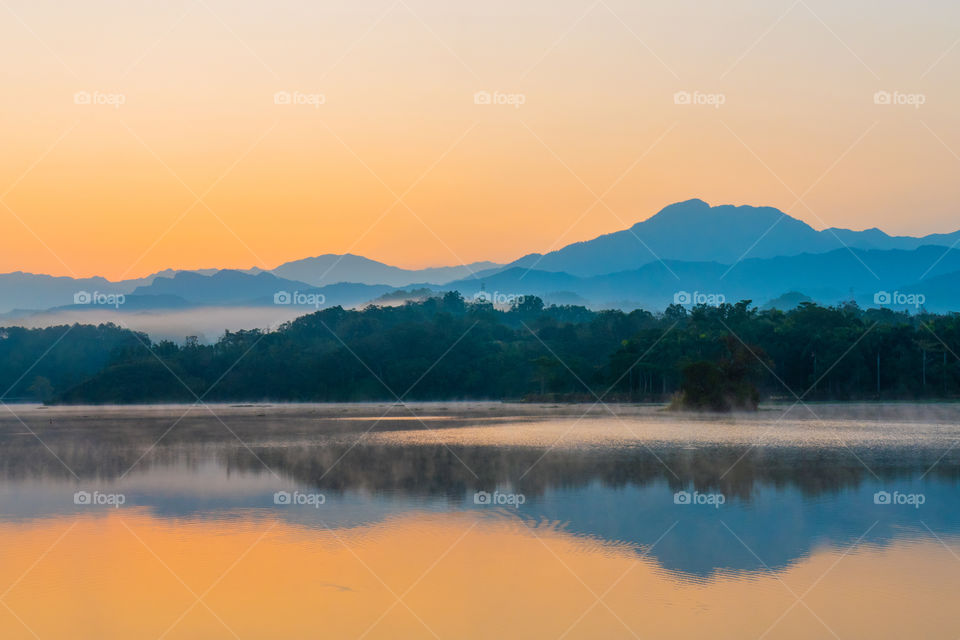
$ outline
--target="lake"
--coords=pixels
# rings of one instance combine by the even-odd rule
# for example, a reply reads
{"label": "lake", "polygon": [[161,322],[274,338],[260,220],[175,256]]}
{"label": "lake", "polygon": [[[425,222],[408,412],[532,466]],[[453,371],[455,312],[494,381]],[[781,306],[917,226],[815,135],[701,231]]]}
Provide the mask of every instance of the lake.
{"label": "lake", "polygon": [[473,403],[392,404],[87,407],[8,406],[0,417],[0,638],[957,638],[960,621],[960,404],[767,405],[755,414],[681,416],[658,407]]}

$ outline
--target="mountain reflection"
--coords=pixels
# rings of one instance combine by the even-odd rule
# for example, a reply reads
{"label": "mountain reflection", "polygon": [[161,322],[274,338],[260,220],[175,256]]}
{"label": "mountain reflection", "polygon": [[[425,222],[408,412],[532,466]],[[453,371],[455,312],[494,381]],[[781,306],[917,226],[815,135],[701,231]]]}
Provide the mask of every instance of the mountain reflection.
{"label": "mountain reflection", "polygon": [[[69,499],[77,488],[102,488],[125,493],[128,507],[145,507],[161,518],[225,519],[243,511],[315,528],[351,528],[425,512],[478,511],[482,520],[510,518],[534,526],[545,523],[577,536],[629,546],[670,570],[693,576],[708,576],[724,570],[750,571],[785,568],[824,544],[839,549],[858,541],[879,544],[898,538],[926,537],[928,529],[947,535],[960,533],[960,451],[938,446],[788,446],[641,444],[558,447],[408,443],[363,435],[368,423],[346,421],[316,425],[263,423],[261,431],[243,431],[243,443],[226,428],[187,422],[165,436],[159,425],[122,428],[112,423],[53,428],[34,423],[36,435],[5,422],[0,433],[0,522],[83,512]],[[326,496],[322,509],[275,506],[273,492],[280,490],[316,491]],[[924,508],[874,504],[875,491],[923,493]],[[523,494],[521,508],[500,508],[474,503],[477,491]],[[675,491],[724,496],[721,506],[676,504]],[[400,431],[396,423],[377,431]],[[523,421],[510,427],[525,430]]]}
{"label": "mountain reflection", "polygon": [[855,449],[847,448],[716,446],[607,449],[556,449],[483,446],[365,444],[361,436],[352,441],[291,444],[240,443],[227,441],[167,444],[157,444],[143,438],[85,438],[81,440],[44,437],[43,443],[27,434],[0,440],[0,472],[6,481],[43,478],[112,480],[144,468],[174,466],[187,469],[214,459],[227,474],[233,471],[273,473],[299,484],[332,492],[361,491],[407,495],[461,497],[467,492],[506,485],[533,498],[554,489],[583,487],[597,483],[607,488],[643,487],[660,481],[675,491],[690,488],[703,492],[714,491],[748,502],[759,485],[794,489],[811,498],[861,486],[865,482],[890,481],[921,476],[952,482],[960,481],[960,450],[944,451],[936,448],[904,447]]}

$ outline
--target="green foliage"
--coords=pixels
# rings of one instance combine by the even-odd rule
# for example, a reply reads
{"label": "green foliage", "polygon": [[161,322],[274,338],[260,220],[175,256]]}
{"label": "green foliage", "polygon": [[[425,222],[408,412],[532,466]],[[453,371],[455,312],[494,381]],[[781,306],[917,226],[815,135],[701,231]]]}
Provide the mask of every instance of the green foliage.
{"label": "green foliage", "polygon": [[747,410],[756,410],[761,397],[755,383],[760,376],[760,368],[768,366],[763,350],[741,343],[735,335],[727,335],[724,340],[728,353],[717,362],[699,361],[688,364],[682,370],[681,394],[671,406],[678,409],[707,410],[725,412],[736,409]]}
{"label": "green foliage", "polygon": [[135,333],[112,324],[102,324],[97,326],[73,324],[34,329],[15,327],[0,328],[0,399],[7,401],[14,400],[49,401],[55,391],[68,389],[95,375],[115,356],[119,357],[123,351],[141,347],[140,340],[148,340],[145,335]]}
{"label": "green foliage", "polygon": [[48,403],[54,398],[54,390],[52,384],[49,379],[43,376],[36,376],[28,390],[29,392],[33,393],[36,399],[43,403]]}
{"label": "green foliage", "polygon": [[697,410],[709,410],[720,411],[729,410],[722,388],[724,384],[723,376],[718,365],[709,361],[697,361],[684,366],[682,373],[682,388],[681,397],[675,408],[681,408]]}
{"label": "green foliage", "polygon": [[271,332],[256,330],[225,333],[215,344],[152,342],[145,336],[110,325],[37,329],[7,328],[0,333],[0,382],[10,398],[99,403],[181,401],[364,401],[546,398],[580,400],[665,401],[684,389],[690,406],[709,408],[751,407],[762,397],[818,399],[866,399],[878,397],[877,359],[879,354],[879,398],[956,398],[960,389],[960,315],[909,315],[888,310],[861,310],[852,305],[828,308],[805,302],[792,311],[758,310],[747,301],[715,307],[669,307],[664,313],[607,311],[596,312],[577,306],[544,306],[539,299],[528,298],[506,311],[489,304],[465,302],[456,291],[420,302],[355,311],[334,307],[303,316]]}

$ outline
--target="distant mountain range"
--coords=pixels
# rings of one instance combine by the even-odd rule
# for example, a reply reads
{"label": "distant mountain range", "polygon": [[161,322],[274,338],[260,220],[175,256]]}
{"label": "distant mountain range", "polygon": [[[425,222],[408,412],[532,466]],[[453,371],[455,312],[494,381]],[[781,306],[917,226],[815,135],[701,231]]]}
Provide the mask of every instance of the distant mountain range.
{"label": "distant mountain range", "polygon": [[[764,259],[747,259],[730,266],[715,262],[687,262],[671,260],[646,264],[642,268],[588,277],[517,267],[510,267],[481,279],[468,279],[447,283],[444,288],[458,290],[469,298],[484,289],[488,295],[500,294],[549,296],[555,292],[571,292],[589,300],[593,306],[604,307],[662,309],[675,301],[674,295],[683,293],[722,296],[728,303],[749,298],[759,305],[789,292],[798,292],[822,304],[835,304],[853,299],[863,306],[877,306],[873,295],[884,292],[924,293],[924,307],[932,311],[949,311],[960,309],[960,251],[948,251],[945,247],[925,246],[911,251],[891,250],[838,249],[824,254],[805,254]],[[900,308],[916,305],[891,304]]]}
{"label": "distant mountain range", "polygon": [[591,276],[635,269],[660,260],[715,262],[728,265],[747,258],[767,258],[813,253],[824,253],[847,247],[855,249],[910,250],[926,245],[953,246],[960,241],[960,231],[947,234],[934,234],[919,238],[888,235],[878,229],[859,231],[832,228],[819,231],[775,208],[727,205],[712,207],[702,200],[693,199],[667,206],[655,215],[625,230],[600,236],[592,240],[574,243],[547,254],[529,254],[505,266],[563,272],[579,276]]}
{"label": "distant mountain range", "polygon": [[[72,319],[86,310],[111,311],[133,315],[213,308],[265,308],[282,305],[286,313],[333,305],[349,307],[404,300],[403,290],[435,291],[458,290],[469,298],[481,292],[507,302],[519,295],[537,295],[555,304],[582,304],[600,308],[645,308],[656,310],[698,295],[734,301],[751,298],[757,305],[792,304],[809,299],[829,305],[854,298],[862,307],[885,303],[882,293],[922,294],[922,307],[932,311],[960,311],[960,235],[960,231],[921,237],[891,236],[879,230],[816,229],[772,207],[713,206],[696,199],[669,205],[654,216],[627,229],[570,245],[545,254],[528,254],[506,265],[489,262],[415,270],[398,268],[360,256],[327,254],[285,263],[271,270],[167,270],[142,278],[112,282],[98,277],[77,279],[19,272],[0,275],[0,310],[8,325],[42,312],[44,322],[56,320],[57,314],[69,312]],[[123,302],[112,309],[82,296],[122,295]],[[916,296],[906,300],[890,299],[893,307],[918,309]]]}
{"label": "distant mountain range", "polygon": [[279,290],[304,291],[337,285],[327,293],[333,293],[334,304],[360,304],[398,287],[427,282],[438,284],[480,273],[495,271],[503,266],[492,262],[480,262],[469,265],[411,270],[395,267],[359,256],[328,254],[286,263],[270,271],[254,268],[243,270],[224,269],[180,270],[169,269],[141,278],[113,282],[101,277],[82,278],[15,272],[0,275],[0,314],[16,311],[38,311],[72,305],[75,294],[79,292],[144,296],[176,296],[193,305],[236,305],[256,301]]}
{"label": "distant mountain range", "polygon": [[275,275],[284,278],[301,281],[317,287],[336,283],[347,282],[386,285],[400,287],[419,282],[428,282],[441,283],[470,276],[474,274],[498,268],[503,266],[492,262],[479,262],[467,265],[409,270],[387,265],[364,257],[350,254],[327,254],[285,263],[270,271]]}

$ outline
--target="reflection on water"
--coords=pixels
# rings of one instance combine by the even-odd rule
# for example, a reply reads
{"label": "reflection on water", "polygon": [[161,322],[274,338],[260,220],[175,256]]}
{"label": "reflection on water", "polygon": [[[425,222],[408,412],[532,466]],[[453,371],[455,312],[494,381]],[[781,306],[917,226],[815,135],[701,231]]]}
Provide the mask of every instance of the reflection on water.
{"label": "reflection on water", "polygon": [[[230,638],[366,637],[539,638],[704,637],[734,638],[759,637],[772,627],[768,637],[853,637],[943,637],[956,629],[957,616],[948,604],[960,588],[960,576],[947,552],[936,541],[902,541],[886,548],[865,544],[843,558],[841,550],[822,548],[799,564],[778,572],[730,572],[705,581],[679,578],[626,547],[569,535],[546,524],[528,528],[509,518],[488,518],[473,514],[409,514],[368,526],[342,529],[309,527],[263,519],[177,521],[137,512],[40,521],[0,528],[0,577],[10,583],[59,538],[60,542],[13,590],[5,601],[40,638],[160,638]],[[0,627],[4,638],[32,637],[12,614],[0,610]],[[795,599],[809,590],[801,605]]]}
{"label": "reflection on water", "polygon": [[[688,420],[638,410],[615,418],[543,410],[516,415],[482,405],[421,407],[419,420],[380,419],[382,406],[301,409],[252,407],[223,410],[225,425],[202,408],[183,416],[184,408],[23,410],[0,425],[0,637],[82,638],[531,637],[955,637],[960,615],[952,604],[960,584],[960,411],[950,406],[927,407],[936,417],[874,420],[838,415],[817,421],[782,415]],[[122,504],[75,504],[75,492],[122,497]],[[522,500],[491,506],[489,496],[522,496]]]}

